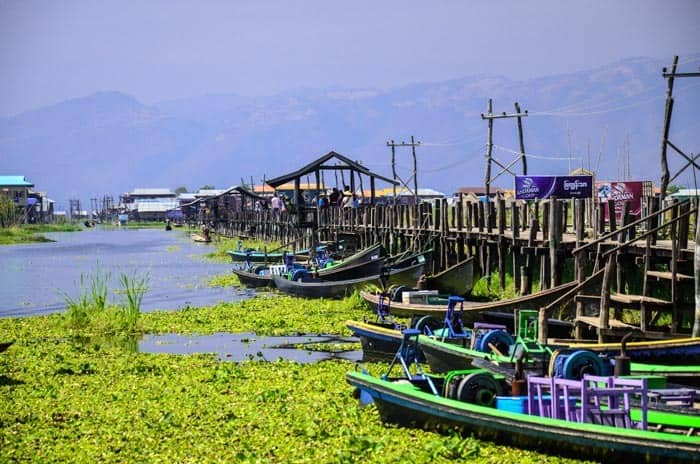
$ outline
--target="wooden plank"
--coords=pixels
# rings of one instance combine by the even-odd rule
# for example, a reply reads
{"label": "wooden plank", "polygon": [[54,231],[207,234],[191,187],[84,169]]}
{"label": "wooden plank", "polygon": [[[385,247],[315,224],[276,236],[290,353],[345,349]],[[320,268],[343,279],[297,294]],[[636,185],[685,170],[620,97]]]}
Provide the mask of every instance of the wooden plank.
{"label": "wooden plank", "polygon": [[[673,273],[664,271],[648,271],[646,276],[653,277],[659,279],[669,280],[673,279]],[[694,281],[694,276],[678,273],[676,275],[676,280],[680,282],[681,281]]]}
{"label": "wooden plank", "polygon": [[[576,322],[580,322],[599,329],[605,328],[601,326],[601,322],[599,318],[595,316],[580,316],[575,319]],[[608,324],[609,328],[614,329],[637,329],[637,327],[630,325],[616,319],[608,318]]]}

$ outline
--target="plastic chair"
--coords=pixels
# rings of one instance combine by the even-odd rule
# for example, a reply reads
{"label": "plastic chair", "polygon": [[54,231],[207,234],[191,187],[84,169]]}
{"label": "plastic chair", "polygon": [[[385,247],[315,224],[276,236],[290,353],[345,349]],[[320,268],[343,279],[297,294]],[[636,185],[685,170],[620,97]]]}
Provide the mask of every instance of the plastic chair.
{"label": "plastic chair", "polygon": [[[646,379],[636,379],[612,378],[584,375],[581,399],[582,409],[581,413],[582,421],[596,424],[627,428],[637,427],[647,430],[647,388]],[[630,415],[631,395],[640,395],[642,399],[642,419],[638,424],[632,421]]]}
{"label": "plastic chair", "polygon": [[553,383],[553,396],[559,400],[563,400],[562,411],[557,400],[557,405],[554,410],[556,414],[556,418],[562,419],[573,422],[582,422],[581,409],[576,406],[576,401],[580,401],[583,383],[579,380],[573,380],[562,378],[554,378]]}
{"label": "plastic chair", "polygon": [[[544,417],[556,418],[558,414],[557,402],[552,402],[554,387],[553,378],[549,377],[527,376],[528,390],[528,415],[537,415]],[[538,407],[537,412],[535,412],[535,400]],[[544,397],[548,394],[548,398]]]}

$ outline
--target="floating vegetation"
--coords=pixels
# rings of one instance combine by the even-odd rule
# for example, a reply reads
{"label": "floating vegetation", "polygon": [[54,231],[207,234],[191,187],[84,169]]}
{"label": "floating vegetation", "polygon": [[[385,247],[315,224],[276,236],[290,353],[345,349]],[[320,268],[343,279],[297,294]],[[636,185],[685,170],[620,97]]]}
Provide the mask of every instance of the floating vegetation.
{"label": "floating vegetation", "polygon": [[240,285],[240,281],[236,275],[231,273],[232,274],[224,274],[215,276],[211,278],[208,282],[208,286],[213,287],[229,287],[236,286]]}
{"label": "floating vegetation", "polygon": [[334,334],[350,335],[350,331],[345,326],[346,319],[358,319],[369,314],[363,307],[356,304],[357,298],[350,297],[343,300],[312,300],[280,295],[260,294],[252,298],[231,303],[223,303],[202,308],[188,308],[175,312],[152,312],[142,314],[140,321],[145,332],[152,333],[210,334],[217,332],[254,332],[260,335]]}
{"label": "floating vegetation", "polygon": [[80,226],[69,224],[31,224],[29,225],[21,225],[6,227],[0,227],[0,245],[29,243],[52,242],[54,241],[40,234],[50,232],[69,232],[82,230]]}
{"label": "floating vegetation", "polygon": [[[521,462],[568,463],[578,462],[464,438],[381,424],[375,407],[360,408],[343,376],[354,364],[347,361],[300,364],[292,361],[231,363],[219,361],[212,355],[178,355],[136,353],[113,346],[76,342],[67,337],[60,315],[15,319],[0,319],[0,335],[16,341],[0,358],[0,461],[83,462],[281,462],[441,462],[468,458],[471,463]],[[348,314],[343,302],[323,302],[334,318]],[[156,318],[161,325],[175,325],[167,317],[178,318],[178,312],[162,313]],[[209,331],[214,328],[203,322],[192,324],[188,318],[181,321]],[[367,364],[372,373],[382,373],[386,365]],[[235,312],[256,311],[257,303]]]}
{"label": "floating vegetation", "polygon": [[178,245],[170,245],[166,247],[166,251],[169,252],[175,252],[180,250],[180,246]]}

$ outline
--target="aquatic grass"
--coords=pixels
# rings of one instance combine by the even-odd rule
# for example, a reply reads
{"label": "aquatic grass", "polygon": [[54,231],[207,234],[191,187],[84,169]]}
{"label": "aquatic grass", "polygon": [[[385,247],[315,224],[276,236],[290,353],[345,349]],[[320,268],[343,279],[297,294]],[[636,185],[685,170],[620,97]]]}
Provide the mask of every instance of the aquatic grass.
{"label": "aquatic grass", "polygon": [[66,292],[62,292],[64,300],[67,310],[66,315],[70,325],[74,328],[78,329],[86,327],[92,319],[93,319],[106,310],[109,287],[109,282],[111,278],[111,274],[98,269],[93,275],[81,274],[77,297],[72,297]]}
{"label": "aquatic grass", "polygon": [[124,303],[122,307],[122,311],[129,325],[135,327],[139,315],[141,310],[141,305],[144,294],[148,291],[149,274],[129,276],[127,273],[120,273],[120,280],[124,292],[123,297]]}
{"label": "aquatic grass", "polygon": [[148,288],[148,274],[130,276],[123,272],[119,278],[122,288],[119,292],[123,296],[121,305],[109,304],[108,298],[111,273],[97,269],[92,275],[81,274],[77,298],[71,297],[67,292],[62,292],[66,303],[65,326],[70,330],[85,335],[132,333],[138,332],[138,319],[140,315],[142,299]]}

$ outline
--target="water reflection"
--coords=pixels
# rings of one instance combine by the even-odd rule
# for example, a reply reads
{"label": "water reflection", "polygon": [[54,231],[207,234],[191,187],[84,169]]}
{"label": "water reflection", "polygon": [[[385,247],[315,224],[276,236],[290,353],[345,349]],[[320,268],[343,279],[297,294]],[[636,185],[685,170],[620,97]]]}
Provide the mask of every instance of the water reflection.
{"label": "water reflection", "polygon": [[280,359],[296,361],[302,363],[312,363],[326,360],[339,359],[354,361],[361,361],[362,353],[357,347],[358,338],[331,335],[305,336],[258,336],[253,333],[217,333],[212,335],[188,336],[175,334],[157,335],[147,335],[138,342],[138,351],[148,353],[191,354],[196,353],[216,353],[221,360],[230,361],[262,360],[273,361]]}
{"label": "water reflection", "polygon": [[[81,274],[91,275],[98,268],[112,274],[111,290],[119,289],[118,274],[137,275],[149,274],[149,290],[144,297],[142,311],[179,309],[189,306],[196,307],[251,297],[254,291],[237,288],[210,288],[207,283],[211,277],[230,272],[231,264],[210,262],[202,257],[214,248],[210,245],[193,243],[186,234],[155,229],[125,230],[107,230],[96,228],[83,231],[45,234],[57,242],[36,244],[0,246],[0,317],[36,315],[64,311],[65,303],[61,292],[66,292],[72,297],[77,297]],[[120,296],[111,293],[111,301],[119,301]]]}

